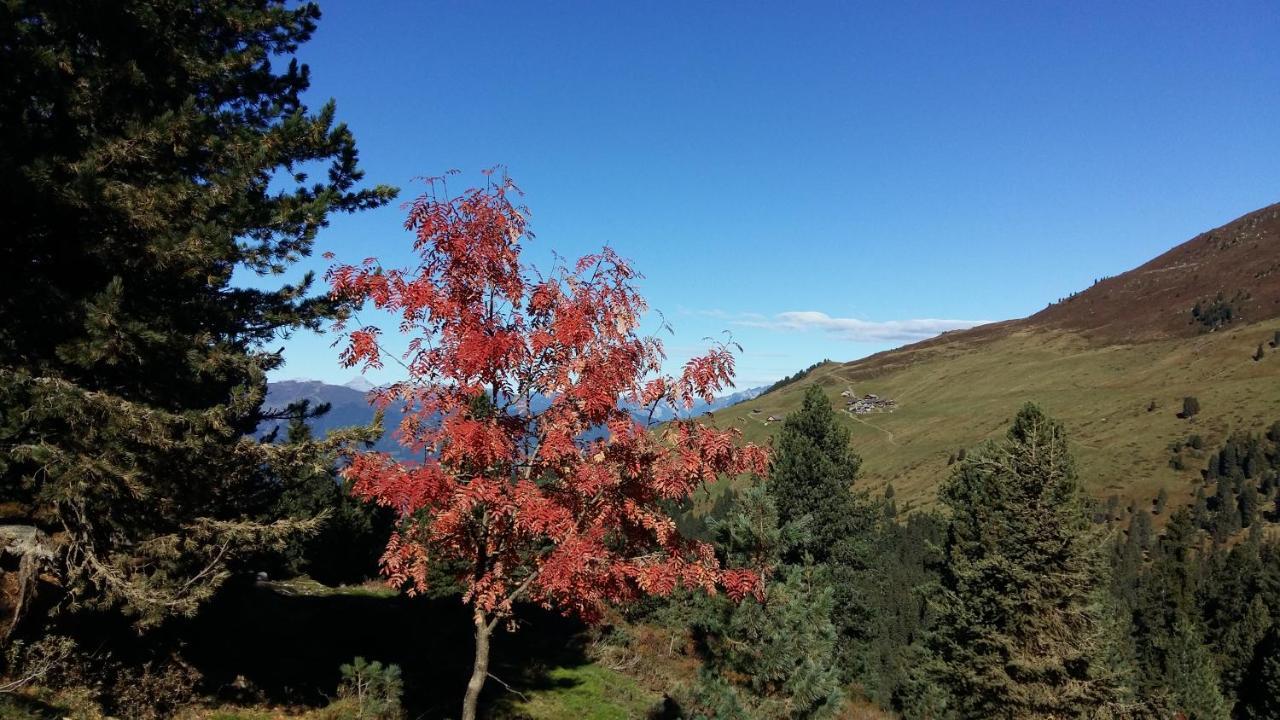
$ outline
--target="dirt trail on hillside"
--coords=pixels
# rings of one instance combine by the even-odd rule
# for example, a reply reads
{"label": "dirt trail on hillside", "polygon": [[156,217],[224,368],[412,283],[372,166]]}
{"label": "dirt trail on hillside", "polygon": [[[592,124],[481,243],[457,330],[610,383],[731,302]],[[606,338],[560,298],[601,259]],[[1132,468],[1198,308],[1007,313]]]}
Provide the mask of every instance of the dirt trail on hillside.
{"label": "dirt trail on hillside", "polygon": [[856,421],[870,427],[880,431],[886,434],[891,445],[897,446],[897,444],[893,433],[886,429],[871,423],[852,413],[848,414]]}

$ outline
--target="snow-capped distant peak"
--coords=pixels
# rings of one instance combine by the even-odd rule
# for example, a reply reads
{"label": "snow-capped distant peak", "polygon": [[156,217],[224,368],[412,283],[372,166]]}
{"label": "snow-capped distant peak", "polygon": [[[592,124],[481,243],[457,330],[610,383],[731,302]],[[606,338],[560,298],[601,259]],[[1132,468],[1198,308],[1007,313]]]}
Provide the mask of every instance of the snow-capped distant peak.
{"label": "snow-capped distant peak", "polygon": [[375,387],[372,383],[362,376],[356,376],[346,383],[344,385],[345,387],[362,392],[367,392],[371,390]]}

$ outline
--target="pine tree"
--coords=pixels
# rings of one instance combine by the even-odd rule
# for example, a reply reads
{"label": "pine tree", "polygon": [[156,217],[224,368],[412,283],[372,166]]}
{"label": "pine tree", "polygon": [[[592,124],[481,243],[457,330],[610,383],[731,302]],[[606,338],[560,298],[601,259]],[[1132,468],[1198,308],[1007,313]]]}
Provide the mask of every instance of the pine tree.
{"label": "pine tree", "polygon": [[7,522],[35,526],[65,538],[51,569],[76,603],[119,605],[146,620],[192,610],[227,574],[227,560],[243,548],[279,545],[284,535],[314,527],[310,521],[262,524],[274,479],[315,463],[315,443],[273,447],[246,439],[261,419],[266,372],[283,362],[263,344],[297,329],[316,328],[343,309],[325,295],[311,295],[309,274],[299,282],[249,288],[232,281],[234,273],[276,276],[307,253],[331,214],[380,206],[395,195],[390,187],[363,189],[352,132],[337,122],[332,102],[312,113],[301,100],[310,82],[307,68],[288,58],[310,36],[320,15],[314,5],[270,0],[219,0],[200,4],[123,0],[109,3],[8,3],[0,13],[0,138],[0,204],[0,423],[0,501]]}
{"label": "pine tree", "polygon": [[1225,551],[1218,548],[1205,559],[1206,575],[1196,596],[1198,612],[1205,626],[1205,634],[1221,672],[1222,688],[1230,699],[1247,681],[1248,667],[1258,645],[1263,639],[1272,622],[1271,612],[1267,605],[1267,597],[1277,600],[1266,576],[1268,571],[1260,526],[1255,524],[1244,541]]}
{"label": "pine tree", "polygon": [[1137,605],[1136,593],[1138,580],[1144,559],[1144,552],[1151,542],[1149,525],[1144,529],[1140,514],[1136,514],[1130,521],[1128,532],[1116,537],[1112,545],[1111,570],[1110,577],[1112,584],[1111,596],[1121,603],[1129,612]]}
{"label": "pine tree", "polygon": [[[314,464],[299,468],[296,473],[280,478],[274,501],[269,510],[269,516],[302,520],[323,515],[327,519],[315,535],[290,539],[278,558],[266,558],[262,563],[265,567],[275,560],[281,572],[289,575],[306,574],[325,585],[354,584],[377,576],[386,540],[393,530],[393,519],[389,510],[362,502],[350,494],[350,483],[338,477],[339,458],[337,452],[316,453]],[[322,415],[328,410],[327,403],[312,409],[309,400],[304,399],[286,409],[293,416],[287,426],[287,443],[305,449],[314,442],[308,419]]]}
{"label": "pine tree", "polygon": [[908,515],[902,523],[884,520],[876,530],[872,571],[861,577],[872,606],[873,634],[868,647],[866,666],[857,679],[863,690],[875,701],[911,718],[908,708],[921,709],[931,705],[933,693],[921,681],[925,679],[912,676],[922,668],[924,652],[922,641],[929,621],[926,599],[937,583],[938,549],[942,543],[946,523],[933,513],[917,512]]}
{"label": "pine tree", "polygon": [[851,447],[849,430],[840,424],[826,394],[816,385],[807,389],[801,409],[788,415],[775,444],[767,487],[776,504],[781,525],[799,524],[807,527],[807,540],[793,545],[785,559],[792,564],[814,563],[823,565],[834,589],[834,622],[840,634],[841,660],[847,680],[860,671],[864,662],[860,659],[872,625],[869,604],[860,576],[868,571],[871,537],[877,515],[875,506],[852,489],[861,461]]}
{"label": "pine tree", "polygon": [[811,565],[778,565],[791,546],[807,544],[808,524],[781,525],[772,496],[757,484],[737,496],[738,500],[723,520],[709,523],[718,553],[727,567],[776,567],[778,571],[759,598],[749,598],[736,605],[719,597],[699,600],[700,611],[691,624],[705,640],[706,663],[702,677],[684,710],[692,717],[809,718],[829,717],[839,708],[841,695],[837,658],[837,633],[832,621],[834,595],[824,567]]}
{"label": "pine tree", "polygon": [[1240,509],[1234,493],[1230,488],[1226,480],[1220,480],[1215,498],[1217,508],[1215,513],[1213,529],[1213,540],[1218,543],[1224,543],[1242,528]]}
{"label": "pine tree", "polygon": [[1097,586],[1095,562],[1091,556],[1087,517],[1063,429],[1032,404],[1020,410],[1006,439],[969,453],[941,489],[940,497],[952,513],[948,534],[937,630],[931,644],[939,662],[939,681],[948,688],[960,718],[1082,717],[1115,700],[1115,690],[1101,674],[1100,626],[1091,608]]}
{"label": "pine tree", "polygon": [[826,562],[837,546],[869,527],[871,518],[852,493],[861,460],[850,445],[850,432],[838,422],[831,404],[820,387],[813,385],[806,391],[801,409],[788,415],[777,439],[771,462],[768,488],[776,503],[781,523],[806,522],[810,528],[810,541],[793,550],[793,562],[801,553],[808,553],[816,563]]}
{"label": "pine tree", "polygon": [[[812,718],[831,717],[839,709],[842,692],[836,657],[837,633],[831,619],[834,595],[819,568],[812,566],[783,566],[776,580],[767,586],[763,601],[746,600],[733,609],[722,638],[726,644],[717,654],[716,666],[722,674],[734,674],[745,678],[747,686],[757,698],[754,716],[764,718]],[[726,648],[731,642],[735,650]]]}
{"label": "pine tree", "polygon": [[1181,416],[1184,418],[1192,418],[1200,412],[1201,408],[1200,404],[1197,398],[1192,396],[1186,396],[1183,400]]}
{"label": "pine tree", "polygon": [[1143,695],[1150,698],[1164,698],[1170,708],[1198,719],[1217,719],[1225,717],[1227,704],[1219,689],[1220,680],[1201,620],[1199,598],[1203,592],[1204,563],[1200,556],[1202,536],[1193,524],[1189,513],[1184,509],[1174,513],[1153,551],[1151,563],[1140,584],[1138,608],[1134,614],[1134,642],[1138,650],[1140,683]]}
{"label": "pine tree", "polygon": [[898,512],[895,497],[896,493],[892,483],[888,483],[885,489],[882,502],[884,518],[891,520],[897,517]]}
{"label": "pine tree", "polygon": [[1261,501],[1255,484],[1246,481],[1238,498],[1238,510],[1242,527],[1247,528],[1253,525],[1257,519]]}
{"label": "pine tree", "polygon": [[1251,720],[1269,720],[1280,717],[1280,622],[1272,625],[1264,640],[1258,645],[1252,658],[1249,673],[1251,681],[1242,691],[1241,704],[1243,711],[1242,716]]}
{"label": "pine tree", "polygon": [[1205,495],[1203,487],[1197,487],[1191,511],[1190,512],[1190,517],[1195,527],[1203,529],[1208,529],[1210,525],[1212,517],[1208,505],[1208,500]]}
{"label": "pine tree", "polygon": [[1175,709],[1182,712],[1191,720],[1225,720],[1229,717],[1228,706],[1219,689],[1217,672],[1203,642],[1202,635],[1192,622],[1182,616],[1174,625],[1171,643],[1164,648],[1167,659],[1167,686],[1172,692],[1172,703]]}

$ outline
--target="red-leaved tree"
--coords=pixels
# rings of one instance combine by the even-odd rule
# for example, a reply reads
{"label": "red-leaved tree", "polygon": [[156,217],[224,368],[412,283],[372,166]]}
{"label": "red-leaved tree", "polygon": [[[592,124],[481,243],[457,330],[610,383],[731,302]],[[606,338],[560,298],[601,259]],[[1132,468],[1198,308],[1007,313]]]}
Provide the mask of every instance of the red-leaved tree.
{"label": "red-leaved tree", "polygon": [[[402,403],[407,412],[397,432],[399,441],[421,460],[407,463],[377,452],[355,454],[345,472],[357,494],[395,510],[401,520],[381,562],[390,582],[414,594],[426,588],[429,567],[453,569],[472,609],[476,651],[461,717],[472,720],[488,670],[490,636],[521,599],[591,620],[607,605],[687,587],[738,598],[759,590],[761,577],[751,570],[721,568],[709,546],[682,537],[663,507],[724,474],[766,473],[767,455],[761,447],[738,444],[736,431],[715,429],[681,418],[657,431],[634,418],[637,407],[651,419],[661,405],[684,409],[730,385],[735,358],[724,344],[687,363],[679,377],[662,376],[663,345],[637,331],[646,304],[633,286],[638,274],[609,248],[543,275],[521,263],[521,243],[529,238],[525,209],[511,202],[521,194],[508,178],[488,174],[487,186],[450,198],[441,179],[429,181],[429,191],[412,204],[405,226],[416,235],[417,268],[385,269],[375,260],[333,267],[328,274],[334,296],[365,302],[400,316],[399,330],[411,339],[401,360],[409,378],[379,391],[379,403]],[[376,326],[352,327],[341,359],[346,366],[378,367],[384,359]]]}

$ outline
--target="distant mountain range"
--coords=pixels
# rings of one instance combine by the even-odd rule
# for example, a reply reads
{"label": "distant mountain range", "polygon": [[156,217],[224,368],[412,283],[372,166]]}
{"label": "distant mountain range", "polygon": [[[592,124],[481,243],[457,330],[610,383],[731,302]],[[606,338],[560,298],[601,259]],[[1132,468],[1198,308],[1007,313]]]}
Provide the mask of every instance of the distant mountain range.
{"label": "distant mountain range", "polygon": [[[269,383],[265,406],[269,408],[283,408],[292,403],[305,399],[310,401],[313,407],[325,402],[331,405],[330,411],[311,422],[312,431],[319,437],[334,429],[368,424],[374,416],[370,393],[375,387],[361,376],[342,385],[336,385],[314,380],[295,379]],[[698,401],[690,411],[680,414],[687,417],[717,411],[754,398],[764,391],[765,387],[755,387],[720,397],[709,403]],[[401,449],[390,433],[402,420],[404,414],[392,405],[384,414],[383,427],[386,432],[374,448],[398,455]],[[660,408],[652,420],[666,423],[676,415],[668,408]],[[258,428],[260,433],[266,433],[286,423],[282,421],[268,421]],[[648,415],[637,412],[637,419],[643,422]]]}

